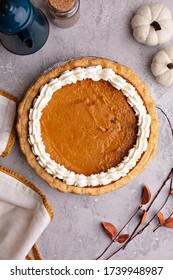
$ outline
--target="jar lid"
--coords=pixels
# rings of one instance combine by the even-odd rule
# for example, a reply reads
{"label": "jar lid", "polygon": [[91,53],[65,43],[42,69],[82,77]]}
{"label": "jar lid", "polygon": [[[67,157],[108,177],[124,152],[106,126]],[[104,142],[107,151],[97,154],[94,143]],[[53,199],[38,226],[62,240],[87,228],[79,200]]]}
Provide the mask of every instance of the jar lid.
{"label": "jar lid", "polygon": [[48,0],[49,5],[52,6],[52,7],[60,12],[66,12],[71,10],[74,6],[76,2],[76,0]]}

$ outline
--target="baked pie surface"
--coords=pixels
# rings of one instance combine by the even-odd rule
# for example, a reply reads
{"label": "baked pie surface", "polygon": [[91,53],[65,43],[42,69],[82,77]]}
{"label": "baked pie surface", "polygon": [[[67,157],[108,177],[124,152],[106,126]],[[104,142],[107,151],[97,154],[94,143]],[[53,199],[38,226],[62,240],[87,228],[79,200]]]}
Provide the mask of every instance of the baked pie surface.
{"label": "baked pie surface", "polygon": [[[154,156],[157,149],[158,127],[158,122],[155,105],[147,87],[143,81],[130,69],[124,66],[108,60],[100,58],[81,58],[69,62],[62,66],[58,66],[46,74],[40,76],[37,80],[28,90],[24,98],[19,107],[19,115],[17,127],[19,136],[20,146],[29,163],[44,180],[52,187],[64,192],[70,192],[96,195],[112,191],[128,183],[140,173],[149,163]],[[146,149],[141,155],[135,166],[128,171],[124,176],[106,183],[100,180],[99,184],[87,185],[83,184],[75,185],[69,185],[67,181],[63,178],[56,178],[55,174],[50,174],[49,169],[42,167],[39,163],[37,156],[33,152],[33,148],[28,141],[29,134],[28,126],[30,121],[29,116],[34,103],[35,98],[39,95],[40,88],[53,79],[57,78],[65,71],[70,71],[79,67],[86,68],[91,66],[112,69],[115,73],[123,78],[135,88],[138,94],[142,99],[147,112],[151,119],[150,132],[147,141],[148,144]],[[82,174],[90,179],[93,174],[106,174],[106,171],[121,164],[128,151],[133,148],[137,140],[138,130],[138,119],[132,107],[128,102],[121,89],[116,88],[108,81],[102,79],[95,81],[89,78],[76,81],[75,83],[68,84],[55,91],[49,101],[43,109],[40,118],[40,127],[42,140],[45,146],[45,152],[49,154],[52,160],[64,167],[71,172],[78,174]]]}
{"label": "baked pie surface", "polygon": [[76,83],[65,86],[55,92],[48,105],[43,111],[41,118],[41,131],[43,142],[46,148],[46,152],[50,155],[53,160],[64,166],[69,170],[73,171],[78,174],[89,175],[107,171],[111,167],[116,166],[120,163],[134,145],[137,137],[137,119],[132,108],[130,107],[121,91],[116,90],[110,83],[101,80],[96,82],[88,79]]}

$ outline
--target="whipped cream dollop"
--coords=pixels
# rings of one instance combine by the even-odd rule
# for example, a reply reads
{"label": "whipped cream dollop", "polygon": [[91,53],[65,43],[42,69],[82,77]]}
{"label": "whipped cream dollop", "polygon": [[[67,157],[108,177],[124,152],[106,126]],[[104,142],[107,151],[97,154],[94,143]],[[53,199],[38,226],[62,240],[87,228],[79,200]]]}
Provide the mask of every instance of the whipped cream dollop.
{"label": "whipped cream dollop", "polygon": [[[29,136],[28,140],[39,164],[50,174],[55,178],[57,178],[69,185],[74,185],[78,187],[106,185],[127,175],[130,170],[135,167],[135,166],[142,155],[147,149],[148,145],[148,140],[150,133],[151,116],[148,114],[141,98],[137,92],[134,86],[129,83],[123,78],[115,73],[111,68],[103,68],[99,65],[97,66],[92,66],[84,68],[80,67],[73,70],[63,72],[58,78],[52,79],[49,83],[44,85],[40,90],[40,94],[35,99],[33,105],[29,113]],[[85,79],[91,79],[94,81],[102,80],[107,81],[115,88],[122,91],[127,100],[128,104],[132,107],[138,119],[138,129],[137,140],[133,148],[130,149],[126,157],[118,165],[107,170],[107,172],[103,172],[86,176],[82,174],[77,174],[67,169],[63,166],[51,159],[50,155],[46,152],[44,143],[43,142],[41,134],[41,128],[40,121],[43,110],[48,104],[52,97],[55,91],[69,84],[76,83]]]}

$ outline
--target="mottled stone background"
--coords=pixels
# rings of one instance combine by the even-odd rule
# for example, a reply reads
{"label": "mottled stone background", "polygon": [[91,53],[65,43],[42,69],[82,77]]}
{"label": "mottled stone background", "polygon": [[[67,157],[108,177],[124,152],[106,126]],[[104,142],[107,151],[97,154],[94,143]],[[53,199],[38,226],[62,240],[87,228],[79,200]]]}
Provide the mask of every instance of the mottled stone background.
{"label": "mottled stone background", "polygon": [[[158,47],[147,47],[136,42],[133,38],[130,23],[132,16],[141,5],[156,1],[130,0],[81,0],[81,17],[77,25],[72,28],[64,30],[59,29],[50,22],[50,34],[46,45],[38,52],[30,56],[19,56],[9,53],[0,44],[0,88],[12,93],[21,99],[29,86],[35,78],[47,68],[56,62],[80,56],[100,56],[117,61],[130,67],[137,72],[148,85],[157,104],[172,118],[173,101],[173,90],[160,86],[155,80],[150,71],[150,65],[153,55],[164,46]],[[110,241],[103,231],[100,225],[101,221],[108,221],[120,228],[138,205],[141,193],[141,187],[145,184],[149,185],[153,195],[157,190],[170,170],[172,163],[172,145],[171,134],[165,119],[159,112],[160,126],[159,147],[158,154],[147,169],[131,183],[116,191],[99,197],[83,196],[61,193],[50,188],[45,182],[40,179],[27,163],[19,148],[17,140],[11,153],[6,159],[0,159],[0,163],[24,176],[38,186],[47,196],[55,211],[55,218],[38,240],[38,245],[44,259],[94,259]],[[150,227],[140,236],[130,243],[128,247],[114,256],[114,259],[173,259],[173,230],[164,228],[152,233],[152,230],[158,221],[154,221]],[[155,212],[167,193],[165,188],[151,210],[151,215]],[[163,211],[168,215],[173,209],[173,197]],[[173,12],[173,4],[172,0],[159,1],[166,4]],[[130,233],[138,220],[134,220],[125,231]],[[42,1],[35,1],[35,5],[45,11]],[[116,247],[116,243],[109,252],[112,253]],[[173,39],[167,45],[173,43]]]}

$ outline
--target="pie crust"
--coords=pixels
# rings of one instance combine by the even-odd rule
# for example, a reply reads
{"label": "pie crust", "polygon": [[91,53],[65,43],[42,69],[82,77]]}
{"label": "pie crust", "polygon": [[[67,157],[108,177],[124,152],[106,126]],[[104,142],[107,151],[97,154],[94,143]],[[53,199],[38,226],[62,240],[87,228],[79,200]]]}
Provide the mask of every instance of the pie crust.
{"label": "pie crust", "polygon": [[[128,183],[143,171],[148,165],[151,161],[155,155],[157,151],[158,131],[158,121],[155,104],[146,85],[131,69],[127,67],[112,61],[102,58],[78,58],[70,61],[61,66],[57,66],[46,73],[42,74],[33,84],[28,90],[19,106],[18,111],[18,117],[17,128],[21,149],[25,156],[28,162],[35,170],[38,175],[44,180],[53,188],[57,189],[62,192],[72,192],[78,194],[98,195],[110,192],[115,190],[122,186],[126,185]],[[35,156],[32,151],[31,146],[28,141],[28,132],[29,112],[33,105],[33,102],[36,96],[38,95],[40,88],[51,80],[57,77],[63,72],[67,70],[71,70],[80,67],[96,66],[100,65],[104,68],[110,68],[117,74],[121,76],[131,84],[133,85],[142,99],[147,110],[151,118],[150,135],[148,141],[148,145],[147,149],[139,160],[134,168],[130,170],[128,174],[124,177],[122,177],[116,181],[107,185],[98,186],[94,187],[85,187],[83,188],[75,186],[71,186],[66,184],[60,180],[47,173],[38,163]]]}

